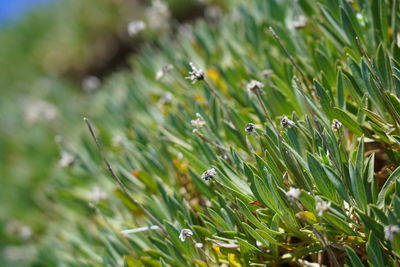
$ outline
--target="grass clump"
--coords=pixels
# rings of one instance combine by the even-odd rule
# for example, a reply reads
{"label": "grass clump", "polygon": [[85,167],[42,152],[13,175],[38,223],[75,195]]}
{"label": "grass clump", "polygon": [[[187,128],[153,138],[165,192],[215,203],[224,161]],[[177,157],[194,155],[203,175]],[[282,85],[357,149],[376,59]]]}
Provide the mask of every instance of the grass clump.
{"label": "grass clump", "polygon": [[[399,4],[395,1],[348,1],[326,0],[272,1],[238,1],[233,11],[213,26],[202,22],[171,40],[160,40],[156,47],[145,48],[133,62],[134,73],[117,73],[106,85],[111,89],[98,96],[94,111],[86,121],[91,133],[82,137],[81,147],[74,150],[77,160],[70,172],[68,187],[59,185],[57,193],[69,195],[63,199],[65,210],[75,214],[66,231],[68,235],[58,233],[72,245],[64,245],[62,250],[73,252],[74,257],[63,257],[66,262],[85,265],[169,266],[309,266],[313,263],[328,266],[396,266],[400,250],[399,224],[400,130]],[[76,207],[90,201],[90,207],[80,208],[87,216],[77,215]],[[103,158],[107,170],[100,167]],[[94,185],[97,189],[87,194]]]}

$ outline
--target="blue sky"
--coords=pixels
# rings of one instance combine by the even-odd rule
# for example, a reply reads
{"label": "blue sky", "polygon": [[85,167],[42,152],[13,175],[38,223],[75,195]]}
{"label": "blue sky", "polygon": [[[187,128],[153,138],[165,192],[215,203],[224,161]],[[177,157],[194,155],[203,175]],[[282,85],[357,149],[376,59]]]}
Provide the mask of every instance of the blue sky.
{"label": "blue sky", "polygon": [[0,0],[0,25],[2,25],[6,23],[11,22],[17,19],[28,11],[32,9],[42,5],[47,2],[53,1],[55,0]]}

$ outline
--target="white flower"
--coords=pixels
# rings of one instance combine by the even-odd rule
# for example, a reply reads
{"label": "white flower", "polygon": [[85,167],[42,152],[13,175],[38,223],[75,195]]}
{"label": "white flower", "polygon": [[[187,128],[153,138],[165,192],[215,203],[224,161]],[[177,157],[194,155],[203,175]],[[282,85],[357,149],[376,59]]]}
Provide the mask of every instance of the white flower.
{"label": "white flower", "polygon": [[207,21],[214,21],[221,17],[223,14],[223,10],[218,6],[214,5],[210,5],[208,4],[204,12],[204,15]]}
{"label": "white flower", "polygon": [[173,99],[173,94],[171,92],[167,92],[160,98],[159,103],[162,104],[171,103]]}
{"label": "white flower", "polygon": [[264,86],[264,84],[256,80],[252,80],[252,81],[248,83],[246,87],[247,90],[250,94],[255,93],[253,94],[257,93],[261,93],[262,92],[261,90]]}
{"label": "white flower", "polygon": [[115,147],[122,147],[124,142],[124,138],[123,135],[119,134],[117,134],[113,136],[112,141],[112,145]]}
{"label": "white flower", "polygon": [[396,225],[386,225],[384,229],[385,239],[391,241],[393,241],[397,233],[399,233],[400,230],[398,226]]}
{"label": "white flower", "polygon": [[191,230],[187,229],[182,229],[180,233],[179,238],[182,242],[186,241],[187,238],[193,235],[193,232]]}
{"label": "white flower", "polygon": [[289,117],[285,116],[281,119],[281,126],[285,128],[293,128],[291,127],[295,126],[295,122],[287,118]]}
{"label": "white flower", "polygon": [[85,92],[90,93],[96,90],[100,85],[100,83],[101,83],[99,78],[95,76],[87,76],[82,82],[82,87]]}
{"label": "white flower", "polygon": [[366,26],[365,25],[365,20],[363,14],[358,12],[356,15],[356,17],[362,27]]}
{"label": "white flower", "polygon": [[57,116],[58,113],[57,108],[53,105],[47,102],[41,100],[37,100],[35,101],[29,101],[24,108],[24,116],[26,121],[30,124],[34,124],[41,121],[45,121],[46,122],[54,120]]}
{"label": "white flower", "polygon": [[163,1],[157,0],[153,0],[151,6],[146,9],[145,11],[150,28],[156,30],[160,30],[167,29],[170,25],[168,21],[171,15],[168,6]]}
{"label": "white flower", "polygon": [[332,121],[332,125],[331,127],[333,131],[337,131],[341,128],[342,124],[339,120],[335,119]]}
{"label": "white flower", "polygon": [[324,201],[319,198],[317,199],[316,208],[317,213],[318,211],[318,216],[322,216],[324,212],[328,211],[331,206],[331,202],[328,202]]}
{"label": "white flower", "polygon": [[133,21],[129,22],[127,27],[128,33],[130,36],[134,36],[141,32],[142,31],[146,28],[146,26],[145,22],[140,20],[135,20],[137,21]]}
{"label": "white flower", "polygon": [[193,84],[197,82],[198,81],[204,80],[204,71],[201,69],[197,69],[191,61],[189,64],[192,70],[192,71],[189,72],[189,76],[185,78],[191,80]]}
{"label": "white flower", "polygon": [[290,187],[289,191],[285,192],[286,196],[290,202],[294,202],[294,201],[298,200],[299,196],[300,196],[301,192],[298,188]]}
{"label": "white flower", "polygon": [[245,128],[245,131],[249,133],[253,133],[256,127],[257,126],[253,123],[248,123]]}
{"label": "white flower", "polygon": [[61,157],[58,163],[59,165],[60,166],[64,168],[66,167],[70,167],[75,164],[76,160],[76,158],[72,155],[71,154],[66,152],[62,152],[61,155]]}
{"label": "white flower", "polygon": [[202,116],[198,113],[196,113],[196,118],[195,120],[191,120],[191,125],[198,129],[199,129],[206,125],[206,123]]}
{"label": "white flower", "polygon": [[214,178],[217,174],[216,170],[214,169],[216,168],[212,168],[208,170],[207,170],[202,174],[201,178],[206,181],[208,181]]}
{"label": "white flower", "polygon": [[31,238],[32,236],[32,230],[30,226],[20,223],[22,222],[16,221],[12,221],[8,223],[7,223],[6,227],[5,227],[8,234],[15,235],[19,237],[21,239],[25,241]]}
{"label": "white flower", "polygon": [[156,72],[156,80],[161,80],[164,76],[167,73],[173,69],[173,66],[170,64],[166,64],[168,65],[164,65],[161,69]]}
{"label": "white flower", "polygon": [[90,201],[97,204],[98,203],[102,201],[107,199],[107,194],[98,187],[94,187],[90,193],[89,191],[89,197]]}
{"label": "white flower", "polygon": [[305,15],[300,15],[296,20],[289,22],[289,28],[295,29],[304,28],[302,27],[306,26],[307,21],[307,17],[303,16]]}
{"label": "white flower", "polygon": [[264,69],[261,74],[264,78],[266,78],[270,77],[270,75],[274,72],[270,69]]}

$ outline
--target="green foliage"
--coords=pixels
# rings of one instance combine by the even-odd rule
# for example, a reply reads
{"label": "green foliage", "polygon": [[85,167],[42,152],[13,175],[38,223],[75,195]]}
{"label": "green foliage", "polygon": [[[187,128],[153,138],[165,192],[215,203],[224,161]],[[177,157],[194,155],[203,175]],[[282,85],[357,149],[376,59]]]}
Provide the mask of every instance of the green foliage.
{"label": "green foliage", "polygon": [[[81,136],[80,147],[74,151],[80,160],[71,168],[68,178],[54,187],[54,196],[59,198],[66,218],[71,218],[66,229],[58,230],[56,240],[50,239],[42,244],[42,259],[52,258],[67,265],[154,266],[275,266],[288,263],[318,262],[327,266],[396,266],[399,249],[400,200],[399,195],[400,132],[399,45],[397,41],[400,9],[396,1],[354,1],[324,0],[272,1],[238,1],[232,13],[223,17],[215,26],[202,21],[173,39],[160,38],[155,46],[147,47],[132,61],[133,73],[117,73],[107,83],[108,90],[98,95],[94,105],[96,110],[87,115],[100,144],[97,148],[89,133]],[[194,84],[184,78],[190,70],[188,61],[204,70],[204,79],[199,72]],[[107,192],[107,198],[89,197],[81,190],[96,186]],[[167,63],[175,67],[157,81],[154,75]],[[245,85],[254,78],[265,84],[248,92]],[[217,173],[206,182],[201,175],[213,167]],[[181,241],[179,236],[182,229],[190,229],[194,234]],[[248,122],[256,124],[254,131],[245,131]],[[102,159],[113,168],[102,168]],[[206,124],[189,122],[196,119]],[[56,254],[56,245],[63,249]],[[90,209],[83,205],[91,201]]]}
{"label": "green foliage", "polygon": [[[196,25],[190,35],[179,35],[175,41],[159,40],[158,49],[146,48],[133,62],[134,74],[116,75],[109,83],[114,90],[101,96],[103,111],[91,115],[98,136],[103,142],[104,155],[122,181],[121,188],[133,197],[133,202],[119,193],[95,207],[99,214],[93,219],[99,230],[110,224],[114,230],[107,235],[110,240],[105,243],[101,242],[106,236],[98,231],[96,244],[107,245],[101,261],[116,264],[155,266],[212,266],[224,263],[231,266],[274,265],[305,260],[333,266],[351,265],[396,266],[398,230],[387,225],[398,225],[399,119],[398,63],[399,49],[395,36],[398,8],[395,1],[356,1],[352,5],[346,1],[299,1],[298,7],[290,1],[252,1],[238,7],[213,27],[203,22]],[[189,70],[188,61],[204,69],[205,79],[192,84],[184,79]],[[148,230],[143,233],[121,234],[122,229],[146,226],[157,225],[159,230]],[[155,73],[164,64],[171,64],[175,67],[159,81],[154,80]],[[265,86],[248,93],[245,85],[252,79],[261,80]],[[206,125],[193,131],[189,121],[195,118],[195,112]],[[201,180],[202,172],[215,167],[216,175],[209,181]],[[73,173],[85,164],[94,170],[100,163],[95,155],[97,161],[81,161]],[[181,229],[192,229],[193,235],[182,242],[178,237]],[[78,153],[98,155],[94,146],[86,146]],[[292,187],[300,189],[300,195],[289,198],[285,194]],[[119,133],[124,136],[123,141],[116,146],[109,142]],[[249,121],[257,125],[253,134],[243,131]],[[78,251],[79,257],[95,265],[99,262]],[[287,128],[281,119],[287,115],[294,125]],[[112,207],[112,214],[104,213],[104,207]],[[93,247],[93,242],[86,241],[82,246]],[[271,75],[261,75],[266,68]],[[172,100],[165,97],[166,93],[173,95]],[[331,127],[333,119],[340,121]],[[117,248],[124,246],[125,252]]]}

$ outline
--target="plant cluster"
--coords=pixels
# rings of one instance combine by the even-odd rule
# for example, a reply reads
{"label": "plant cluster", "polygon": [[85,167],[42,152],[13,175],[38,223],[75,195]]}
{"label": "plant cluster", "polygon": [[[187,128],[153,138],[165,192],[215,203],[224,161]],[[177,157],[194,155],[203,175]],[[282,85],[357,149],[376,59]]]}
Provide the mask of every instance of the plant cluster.
{"label": "plant cluster", "polygon": [[[83,148],[78,154],[80,159],[74,175],[109,175],[118,187],[109,198],[90,202],[94,212],[90,219],[97,228],[97,235],[84,234],[77,253],[90,263],[88,255],[95,254],[92,264],[98,260],[111,265],[150,266],[275,266],[286,264],[308,266],[365,266],[396,266],[400,250],[399,220],[400,212],[399,184],[400,130],[399,4],[395,1],[377,1],[302,0],[295,3],[289,1],[245,1],[213,27],[203,22],[173,41],[161,41],[157,49],[147,47],[133,63],[134,73],[115,76],[109,83],[112,92],[102,96],[100,111],[85,121],[91,134],[84,137]],[[86,244],[100,242],[106,252],[99,258],[95,247]],[[167,64],[171,66],[162,78],[155,80],[155,74]],[[104,160],[106,169],[98,170],[100,159]]]}
{"label": "plant cluster", "polygon": [[[59,182],[55,196],[68,195],[69,202],[64,203],[64,210],[75,214],[69,226],[58,234],[64,251],[72,251],[62,259],[69,264],[144,266],[276,266],[287,264],[294,266],[397,266],[400,253],[400,190],[398,180],[400,176],[400,58],[399,5],[396,0],[368,1],[320,0],[237,1],[236,8],[214,25],[201,22],[170,40],[160,39],[156,47],[146,47],[133,62],[133,73],[118,73],[106,83],[110,89],[99,96],[89,117],[85,121],[89,131],[82,138],[81,147],[72,150],[77,160],[72,164],[68,179]],[[76,207],[88,202],[86,217],[77,215]]]}

